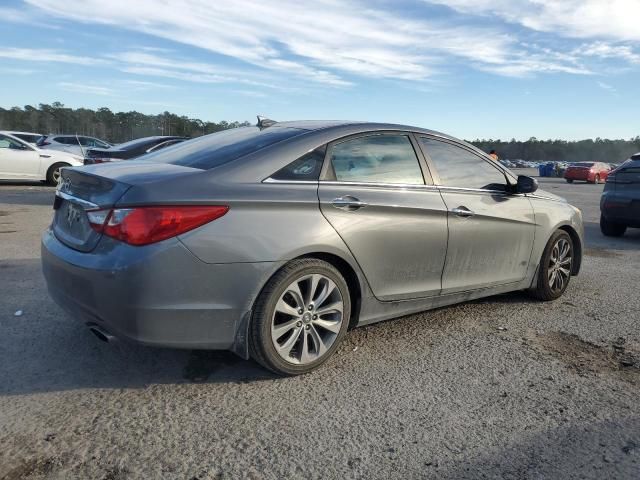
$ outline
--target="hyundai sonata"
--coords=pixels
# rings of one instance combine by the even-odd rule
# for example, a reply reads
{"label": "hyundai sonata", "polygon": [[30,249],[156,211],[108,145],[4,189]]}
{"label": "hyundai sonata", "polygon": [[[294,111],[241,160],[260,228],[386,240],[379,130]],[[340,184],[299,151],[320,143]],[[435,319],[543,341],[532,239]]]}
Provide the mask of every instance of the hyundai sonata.
{"label": "hyundai sonata", "polygon": [[583,229],[581,213],[561,198],[538,190],[535,179],[515,175],[471,145],[440,133],[415,127],[373,123],[303,121],[279,123],[261,120],[257,126],[227,130],[175,145],[132,161],[64,169],[55,198],[53,223],[42,235],[43,268],[51,296],[63,307],[82,320],[102,339],[125,338],[149,345],[195,349],[227,349],[281,374],[300,374],[317,367],[332,355],[349,328],[503,292],[526,290],[543,301],[560,297],[581,265]]}

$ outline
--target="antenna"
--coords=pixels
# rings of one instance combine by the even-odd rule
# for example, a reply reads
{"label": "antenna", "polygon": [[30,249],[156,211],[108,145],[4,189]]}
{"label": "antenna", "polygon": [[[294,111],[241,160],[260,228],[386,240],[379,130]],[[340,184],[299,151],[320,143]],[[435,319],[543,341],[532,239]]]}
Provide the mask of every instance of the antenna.
{"label": "antenna", "polygon": [[78,136],[77,131],[75,135],[75,136],[81,151],[83,159],[86,158],[86,155],[81,143]]}
{"label": "antenna", "polygon": [[277,121],[268,118],[260,115],[257,115],[257,119],[258,121],[256,126],[261,129],[261,130],[271,126],[277,123]]}

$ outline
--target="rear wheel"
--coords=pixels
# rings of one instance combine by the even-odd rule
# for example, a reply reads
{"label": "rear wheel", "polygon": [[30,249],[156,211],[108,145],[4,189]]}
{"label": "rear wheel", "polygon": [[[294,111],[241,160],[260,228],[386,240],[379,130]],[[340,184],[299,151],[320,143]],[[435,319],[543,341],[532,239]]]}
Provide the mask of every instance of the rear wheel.
{"label": "rear wheel", "polygon": [[566,182],[569,183],[573,183],[573,179],[566,179]]}
{"label": "rear wheel", "polygon": [[329,263],[316,259],[299,259],[289,263],[273,276],[263,290],[256,301],[249,331],[250,352],[252,357],[267,369],[282,375],[294,375],[306,373],[322,365],[334,352],[347,331],[351,308],[348,286],[340,273]]}
{"label": "rear wheel", "polygon": [[600,227],[601,231],[605,236],[616,237],[622,236],[626,232],[627,226],[623,224],[612,222],[608,220],[601,214],[600,221]]}
{"label": "rear wheel", "polygon": [[59,183],[61,171],[61,168],[70,166],[70,164],[64,163],[56,163],[51,166],[47,172],[46,177],[46,182],[48,185],[55,186]]}
{"label": "rear wheel", "polygon": [[535,297],[544,301],[554,300],[560,297],[566,289],[570,280],[573,262],[573,243],[568,233],[562,230],[558,230],[552,235],[545,248],[540,262],[537,282],[536,287],[529,292]]}
{"label": "rear wheel", "polygon": [[600,176],[598,175],[596,175],[594,179],[594,184],[599,184],[600,182]]}

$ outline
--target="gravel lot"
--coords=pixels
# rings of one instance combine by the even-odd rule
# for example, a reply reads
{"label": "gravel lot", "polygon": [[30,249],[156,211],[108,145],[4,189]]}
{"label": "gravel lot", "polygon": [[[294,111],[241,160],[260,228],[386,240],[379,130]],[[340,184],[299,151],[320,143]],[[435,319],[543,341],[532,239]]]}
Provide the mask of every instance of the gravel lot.
{"label": "gravel lot", "polygon": [[560,179],[541,179],[543,188],[565,197],[583,210],[586,224],[587,248],[581,275],[573,279],[565,296],[554,303],[539,303],[517,292],[400,319],[352,331],[335,356],[324,368],[301,378],[277,378],[231,354],[165,350],[122,344],[114,346],[99,342],[79,322],[66,316],[48,297],[40,270],[39,236],[50,220],[53,189],[41,186],[0,183],[0,479],[258,478],[640,478],[640,293],[640,229],[620,239],[605,239],[598,230],[600,185],[566,184]]}

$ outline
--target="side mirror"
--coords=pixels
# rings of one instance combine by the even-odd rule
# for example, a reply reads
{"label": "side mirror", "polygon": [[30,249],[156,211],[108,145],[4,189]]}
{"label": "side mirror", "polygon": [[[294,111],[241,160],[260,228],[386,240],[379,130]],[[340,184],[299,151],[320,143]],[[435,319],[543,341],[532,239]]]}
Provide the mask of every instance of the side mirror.
{"label": "side mirror", "polygon": [[538,184],[537,180],[529,176],[519,175],[517,179],[516,192],[522,194],[531,193],[535,192],[538,188]]}

